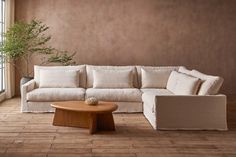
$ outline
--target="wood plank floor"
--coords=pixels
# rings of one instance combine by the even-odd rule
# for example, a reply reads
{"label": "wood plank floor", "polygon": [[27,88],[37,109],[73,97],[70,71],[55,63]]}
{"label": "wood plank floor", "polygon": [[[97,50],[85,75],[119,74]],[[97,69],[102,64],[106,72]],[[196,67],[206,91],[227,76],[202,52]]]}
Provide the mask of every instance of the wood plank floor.
{"label": "wood plank floor", "polygon": [[229,131],[222,132],[218,131],[154,131],[142,114],[115,114],[114,117],[117,130],[116,132],[100,132],[99,134],[89,135],[87,129],[81,129],[77,128],[52,126],[53,113],[38,114],[26,113],[20,113],[20,99],[17,98],[6,101],[0,104],[0,157],[160,157],[236,157],[236,97],[228,97],[228,111]]}

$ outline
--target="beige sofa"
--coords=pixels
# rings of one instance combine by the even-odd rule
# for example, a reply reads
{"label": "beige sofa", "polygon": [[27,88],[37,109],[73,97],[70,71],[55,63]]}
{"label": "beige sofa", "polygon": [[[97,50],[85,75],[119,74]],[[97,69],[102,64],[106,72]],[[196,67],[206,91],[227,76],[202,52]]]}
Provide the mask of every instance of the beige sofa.
{"label": "beige sofa", "polygon": [[219,89],[223,82],[222,78],[203,74],[195,70],[188,70],[184,67],[180,66],[162,66],[158,67],[144,66],[104,66],[81,65],[77,66],[34,66],[34,79],[23,85],[21,89],[22,96],[21,101],[21,112],[54,112],[50,105],[52,102],[59,101],[79,100],[82,101],[89,97],[95,97],[102,101],[107,101],[116,102],[118,106],[117,112],[142,112],[154,129],[159,129],[174,130],[178,129],[191,130],[227,130],[226,113],[226,96],[218,93]]}

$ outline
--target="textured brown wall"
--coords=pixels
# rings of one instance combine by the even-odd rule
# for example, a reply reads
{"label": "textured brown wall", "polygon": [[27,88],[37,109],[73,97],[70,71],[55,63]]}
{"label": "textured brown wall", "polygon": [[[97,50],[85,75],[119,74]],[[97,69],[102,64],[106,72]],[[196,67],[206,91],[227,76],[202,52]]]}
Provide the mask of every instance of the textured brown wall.
{"label": "textured brown wall", "polygon": [[[223,76],[225,81],[222,92],[229,94],[236,93],[236,0],[132,0],[16,0],[16,20],[24,20],[29,21],[33,18],[41,20],[45,23],[50,26],[50,33],[53,37],[51,44],[55,47],[71,51],[77,51],[76,59],[79,63],[84,64],[115,65],[131,65],[135,64],[142,65],[184,65],[190,68],[194,68],[206,73]],[[37,64],[37,57],[33,62]],[[18,75],[16,81],[18,84],[19,79]]]}

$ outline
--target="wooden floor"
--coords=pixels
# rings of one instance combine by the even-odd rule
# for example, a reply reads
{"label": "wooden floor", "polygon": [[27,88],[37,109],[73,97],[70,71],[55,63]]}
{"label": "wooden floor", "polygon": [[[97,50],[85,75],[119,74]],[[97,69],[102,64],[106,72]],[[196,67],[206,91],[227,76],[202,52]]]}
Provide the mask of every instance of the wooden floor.
{"label": "wooden floor", "polygon": [[154,131],[142,114],[116,114],[114,115],[117,132],[103,132],[93,135],[88,134],[88,130],[84,129],[65,127],[60,127],[52,126],[53,113],[36,114],[28,113],[20,113],[20,98],[16,98],[4,102],[0,104],[0,157],[26,157],[30,156],[39,157],[96,157],[236,157],[236,99],[232,98],[228,98],[228,117],[230,130],[225,132],[215,131]]}

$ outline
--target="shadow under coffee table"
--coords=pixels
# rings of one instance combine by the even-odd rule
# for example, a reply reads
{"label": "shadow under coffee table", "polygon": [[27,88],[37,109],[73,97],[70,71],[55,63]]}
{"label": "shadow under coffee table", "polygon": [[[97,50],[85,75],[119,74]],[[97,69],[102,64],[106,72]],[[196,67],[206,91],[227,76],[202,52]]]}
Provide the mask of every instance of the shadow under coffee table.
{"label": "shadow under coffee table", "polygon": [[116,110],[118,107],[117,105],[111,102],[99,102],[99,104],[94,106],[91,106],[84,103],[84,101],[66,101],[62,102],[55,102],[50,105],[55,108],[55,112],[53,121],[53,125],[60,126],[67,126],[74,127],[89,128],[89,133],[92,134],[98,131],[104,130],[113,131],[115,130],[114,120],[113,117],[112,112]]}

